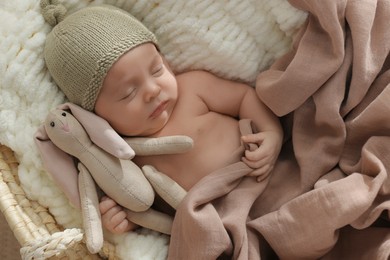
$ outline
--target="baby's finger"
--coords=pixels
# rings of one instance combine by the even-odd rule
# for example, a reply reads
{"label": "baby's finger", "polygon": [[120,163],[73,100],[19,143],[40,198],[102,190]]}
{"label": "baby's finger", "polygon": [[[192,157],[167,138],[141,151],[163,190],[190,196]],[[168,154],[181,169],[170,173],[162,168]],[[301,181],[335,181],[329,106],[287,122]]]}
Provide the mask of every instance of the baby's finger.
{"label": "baby's finger", "polygon": [[257,177],[256,180],[257,182],[261,182],[265,180],[269,175],[270,174],[266,173],[264,174],[263,174]]}
{"label": "baby's finger", "polygon": [[110,221],[112,226],[114,227],[113,229],[114,233],[115,233],[119,234],[127,231],[130,230],[131,226],[129,221],[126,219],[126,215],[125,211],[122,210],[113,216]]}
{"label": "baby's finger", "polygon": [[267,155],[264,149],[259,148],[261,149],[254,150],[256,151],[252,151],[246,150],[245,153],[245,158],[249,160],[250,161],[258,161],[263,159],[266,158]]}
{"label": "baby's finger", "polygon": [[273,170],[273,166],[271,166],[268,170],[268,171],[262,173],[258,176],[257,176],[256,180],[257,182],[261,182],[267,178],[272,170]]}
{"label": "baby's finger", "polygon": [[242,160],[245,164],[251,168],[255,169],[260,168],[267,164],[268,161],[267,158],[264,158],[258,161],[258,160],[253,161],[249,160],[245,157],[243,157]]}
{"label": "baby's finger", "polygon": [[119,212],[118,210],[113,216],[112,214],[111,221],[114,223],[119,223],[117,224],[121,223],[124,219],[125,220],[127,215],[126,214],[124,210],[122,208]]}
{"label": "baby's finger", "polygon": [[115,201],[107,197],[107,199],[102,200],[99,204],[99,209],[102,215],[103,214],[104,214],[110,209],[117,205]]}
{"label": "baby's finger", "polygon": [[128,221],[130,220],[125,219],[118,225],[114,228],[115,232],[115,233],[119,234],[130,231],[135,229],[140,226],[133,224],[135,223]]}
{"label": "baby's finger", "polygon": [[105,226],[109,231],[113,232],[115,231],[115,227],[119,225],[126,217],[126,214],[122,215],[122,217],[120,213],[123,212],[122,214],[125,212],[119,206],[115,206],[115,207],[110,208],[106,213],[102,215],[102,220],[104,228]]}
{"label": "baby's finger", "polygon": [[104,217],[111,221],[115,215],[124,210],[119,206],[117,205],[111,208],[102,215]]}
{"label": "baby's finger", "polygon": [[259,144],[264,140],[265,136],[265,135],[261,133],[256,133],[258,134],[253,134],[243,135],[241,138],[244,143],[255,143]]}
{"label": "baby's finger", "polygon": [[122,221],[117,225],[113,228],[112,233],[119,234],[123,233],[127,231],[128,231],[129,225],[129,221],[126,219],[125,219]]}
{"label": "baby's finger", "polygon": [[259,176],[268,174],[272,169],[273,167],[269,164],[267,164],[261,167],[256,169],[248,174],[248,176]]}

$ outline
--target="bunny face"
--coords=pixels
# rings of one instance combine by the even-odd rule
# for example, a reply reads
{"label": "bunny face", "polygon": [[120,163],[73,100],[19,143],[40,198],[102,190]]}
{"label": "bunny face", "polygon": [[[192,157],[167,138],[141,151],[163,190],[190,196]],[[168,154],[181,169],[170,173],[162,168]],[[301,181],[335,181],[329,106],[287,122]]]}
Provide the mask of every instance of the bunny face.
{"label": "bunny face", "polygon": [[45,129],[50,139],[53,140],[54,144],[67,153],[76,156],[81,150],[85,149],[86,146],[90,146],[91,144],[90,138],[82,126],[74,116],[68,112],[64,110],[60,109],[55,109],[49,113],[46,119],[45,124]]}

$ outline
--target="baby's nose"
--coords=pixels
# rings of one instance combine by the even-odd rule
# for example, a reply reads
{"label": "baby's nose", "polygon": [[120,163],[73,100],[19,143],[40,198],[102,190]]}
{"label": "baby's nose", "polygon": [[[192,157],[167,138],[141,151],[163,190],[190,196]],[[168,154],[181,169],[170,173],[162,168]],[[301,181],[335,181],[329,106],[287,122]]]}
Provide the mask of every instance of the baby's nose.
{"label": "baby's nose", "polygon": [[153,82],[149,82],[146,87],[145,95],[146,100],[149,101],[156,97],[160,94],[161,90],[160,86],[157,84]]}

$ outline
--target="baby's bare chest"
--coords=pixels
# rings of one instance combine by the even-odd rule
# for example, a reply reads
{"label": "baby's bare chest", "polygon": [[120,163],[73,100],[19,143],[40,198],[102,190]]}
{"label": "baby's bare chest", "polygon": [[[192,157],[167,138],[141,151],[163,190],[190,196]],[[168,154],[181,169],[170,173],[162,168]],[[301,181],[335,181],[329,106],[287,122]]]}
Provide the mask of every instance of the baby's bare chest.
{"label": "baby's bare chest", "polygon": [[181,120],[179,124],[175,124],[171,129],[167,128],[163,135],[186,135],[192,138],[194,142],[193,148],[188,152],[181,154],[152,156],[140,157],[136,158],[136,162],[141,165],[150,164],[152,165],[172,178],[185,188],[188,189],[205,176],[214,171],[235,162],[239,161],[241,157],[237,152],[241,146],[239,129],[237,119],[211,112],[205,114],[185,120]]}

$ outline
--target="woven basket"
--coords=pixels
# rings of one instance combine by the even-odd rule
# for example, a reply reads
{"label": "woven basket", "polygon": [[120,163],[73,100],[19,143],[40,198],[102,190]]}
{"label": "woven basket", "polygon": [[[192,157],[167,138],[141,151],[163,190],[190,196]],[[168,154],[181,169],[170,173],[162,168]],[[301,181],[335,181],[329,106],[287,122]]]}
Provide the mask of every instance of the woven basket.
{"label": "woven basket", "polygon": [[5,146],[0,144],[0,208],[16,238],[22,247],[20,251],[22,259],[100,259],[104,258],[113,259],[117,259],[114,246],[106,241],[99,255],[93,255],[88,252],[83,236],[83,231],[77,228],[69,229],[65,229],[58,225],[55,220],[45,207],[41,206],[38,202],[29,200],[21,187],[17,173],[18,163],[12,150]]}

